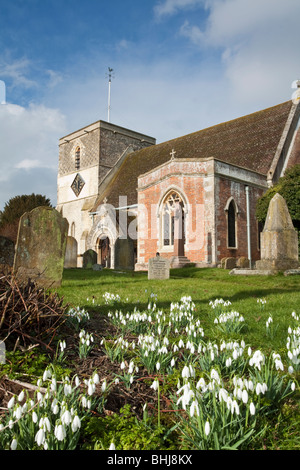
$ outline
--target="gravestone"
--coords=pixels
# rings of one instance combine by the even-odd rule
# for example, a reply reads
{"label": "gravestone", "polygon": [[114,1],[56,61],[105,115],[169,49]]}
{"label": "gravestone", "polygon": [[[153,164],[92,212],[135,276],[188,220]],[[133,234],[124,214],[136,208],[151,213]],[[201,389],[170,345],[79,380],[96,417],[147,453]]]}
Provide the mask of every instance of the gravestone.
{"label": "gravestone", "polygon": [[83,268],[87,269],[91,269],[93,266],[93,265],[97,264],[97,254],[94,250],[90,249],[83,254]]}
{"label": "gravestone", "polygon": [[134,244],[133,240],[129,238],[125,239],[118,238],[115,243],[114,250],[115,250],[114,267],[115,269],[128,270],[134,270],[134,263],[135,259],[134,252]]}
{"label": "gravestone", "polygon": [[0,265],[5,266],[13,266],[15,249],[15,245],[13,241],[10,239],[6,237],[2,236],[0,236]]}
{"label": "gravestone", "polygon": [[257,261],[255,266],[257,270],[270,270],[276,272],[299,268],[298,251],[298,236],[293,224],[284,198],[278,192],[270,202],[264,228],[261,234],[261,260]]}
{"label": "gravestone", "polygon": [[246,257],[239,257],[237,261],[236,267],[237,265],[237,267],[242,269],[249,268],[249,259]]}
{"label": "gravestone", "polygon": [[150,258],[148,264],[148,278],[149,280],[153,280],[157,279],[160,280],[169,279],[170,275],[170,260],[166,258],[159,256],[154,257],[156,258]]}
{"label": "gravestone", "polygon": [[61,284],[64,262],[68,229],[68,222],[56,209],[41,206],[34,209],[30,212],[24,213],[20,219],[13,267],[13,272],[18,280],[26,282],[30,279],[42,288],[59,287]]}
{"label": "gravestone", "polygon": [[236,267],[236,258],[232,257],[227,257],[226,259],[225,257],[224,265],[224,269],[232,269]]}
{"label": "gravestone", "polygon": [[65,259],[64,264],[64,268],[76,268],[77,266],[77,255],[78,245],[76,240],[74,237],[68,236],[67,239],[66,246]]}

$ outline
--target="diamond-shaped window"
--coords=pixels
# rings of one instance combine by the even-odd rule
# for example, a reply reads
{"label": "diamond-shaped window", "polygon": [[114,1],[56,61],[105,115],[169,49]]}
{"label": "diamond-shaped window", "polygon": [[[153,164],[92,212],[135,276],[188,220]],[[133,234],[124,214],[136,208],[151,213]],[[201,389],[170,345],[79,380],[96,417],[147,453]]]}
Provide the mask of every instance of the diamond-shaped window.
{"label": "diamond-shaped window", "polygon": [[77,197],[78,197],[82,189],[85,184],[85,182],[81,176],[80,174],[77,174],[71,186],[71,187],[73,191],[76,196]]}

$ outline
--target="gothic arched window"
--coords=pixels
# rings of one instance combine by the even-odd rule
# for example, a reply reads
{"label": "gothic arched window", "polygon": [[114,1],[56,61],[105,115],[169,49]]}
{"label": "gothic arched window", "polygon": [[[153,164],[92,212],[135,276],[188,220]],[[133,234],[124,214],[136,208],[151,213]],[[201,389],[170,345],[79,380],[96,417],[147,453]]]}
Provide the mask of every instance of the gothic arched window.
{"label": "gothic arched window", "polygon": [[80,169],[80,147],[78,146],[75,151],[75,169],[78,170]]}
{"label": "gothic arched window", "polygon": [[234,200],[232,199],[229,204],[228,206],[227,213],[227,238],[228,248],[235,248],[237,247],[236,228],[236,206]]}
{"label": "gothic arched window", "polygon": [[161,209],[161,247],[170,247],[174,245],[175,229],[175,217],[178,218],[178,222],[180,227],[179,233],[179,237],[182,237],[183,241],[185,241],[185,231],[184,208],[184,204],[182,199],[180,195],[174,191],[170,191],[167,195],[163,201]]}

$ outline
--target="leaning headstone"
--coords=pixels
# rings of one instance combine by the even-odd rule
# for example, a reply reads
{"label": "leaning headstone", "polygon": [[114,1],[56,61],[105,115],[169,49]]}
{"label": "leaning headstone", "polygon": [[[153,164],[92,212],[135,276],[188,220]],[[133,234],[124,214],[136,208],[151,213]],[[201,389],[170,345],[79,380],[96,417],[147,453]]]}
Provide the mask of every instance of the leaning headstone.
{"label": "leaning headstone", "polygon": [[151,258],[149,259],[148,266],[148,278],[149,280],[153,280],[157,279],[160,280],[169,279],[170,275],[170,260],[166,258],[159,256],[155,256],[157,257]]}
{"label": "leaning headstone", "polygon": [[134,263],[135,259],[134,252],[134,244],[133,240],[129,238],[127,239],[118,238],[115,243],[114,251],[114,268],[118,270],[118,269],[123,270],[134,270]]}
{"label": "leaning headstone", "polygon": [[97,254],[94,250],[90,249],[83,254],[83,268],[87,269],[91,269],[95,263],[96,265],[97,263]]}
{"label": "leaning headstone", "polygon": [[42,288],[57,287],[61,285],[64,262],[68,229],[68,222],[57,210],[49,207],[38,207],[29,212],[24,213],[20,219],[14,260],[13,271],[18,280],[27,282],[29,278]]}
{"label": "leaning headstone", "polygon": [[64,268],[76,268],[77,266],[77,255],[78,245],[76,240],[74,237],[68,236],[67,239],[65,257]]}
{"label": "leaning headstone", "polygon": [[231,257],[227,257],[225,260],[224,265],[224,269],[234,269],[236,266],[236,258]]}
{"label": "leaning headstone", "polygon": [[0,265],[7,266],[13,266],[15,249],[15,245],[13,241],[10,239],[6,237],[2,236],[0,236]]}
{"label": "leaning headstone", "polygon": [[256,269],[261,270],[272,270],[273,272],[284,271],[292,269],[296,269],[299,267],[298,254],[298,236],[293,224],[284,198],[278,192],[270,202],[264,228],[261,234],[261,260],[256,262]]}

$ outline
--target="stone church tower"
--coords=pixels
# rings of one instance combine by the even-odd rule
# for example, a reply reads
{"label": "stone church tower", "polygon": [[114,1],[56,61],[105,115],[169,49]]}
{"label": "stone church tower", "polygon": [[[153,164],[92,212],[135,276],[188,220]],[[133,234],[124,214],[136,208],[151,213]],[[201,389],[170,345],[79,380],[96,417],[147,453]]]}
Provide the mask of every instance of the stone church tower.
{"label": "stone church tower", "polygon": [[118,167],[118,162],[123,161],[127,154],[155,144],[156,140],[150,137],[112,124],[104,121],[99,121],[94,123],[63,137],[59,141],[59,162],[57,184],[57,209],[69,221],[69,236],[76,238],[78,258],[77,266],[80,267],[82,263],[82,256],[87,248],[87,238],[93,223],[91,211],[99,195],[99,188],[111,170]]}

